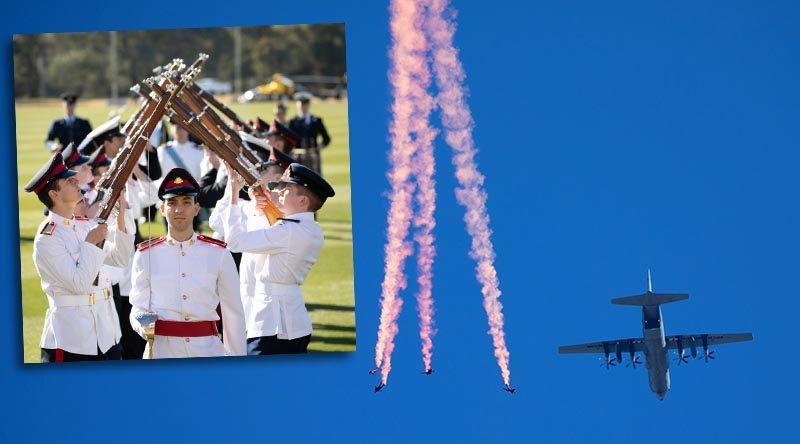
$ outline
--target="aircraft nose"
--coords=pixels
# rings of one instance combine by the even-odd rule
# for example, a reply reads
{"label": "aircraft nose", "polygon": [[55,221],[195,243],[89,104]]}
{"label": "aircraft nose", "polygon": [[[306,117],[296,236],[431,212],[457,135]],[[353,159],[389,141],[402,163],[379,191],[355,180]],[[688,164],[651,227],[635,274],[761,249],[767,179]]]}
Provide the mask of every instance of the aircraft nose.
{"label": "aircraft nose", "polygon": [[662,392],[657,392],[656,394],[659,399],[660,400],[664,400],[664,399],[666,395],[666,391]]}

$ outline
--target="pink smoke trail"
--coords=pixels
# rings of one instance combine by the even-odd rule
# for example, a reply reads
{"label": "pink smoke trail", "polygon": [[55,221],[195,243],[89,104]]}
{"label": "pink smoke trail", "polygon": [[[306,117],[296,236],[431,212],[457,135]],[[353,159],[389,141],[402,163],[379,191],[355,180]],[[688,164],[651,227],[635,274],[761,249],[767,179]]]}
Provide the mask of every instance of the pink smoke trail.
{"label": "pink smoke trail", "polygon": [[480,284],[496,357],[505,383],[510,384],[509,353],[506,343],[498,277],[493,263],[495,255],[490,237],[489,218],[486,207],[487,195],[482,188],[484,177],[478,170],[474,159],[477,152],[472,136],[473,121],[470,110],[466,102],[463,84],[465,73],[458,57],[458,51],[453,44],[453,35],[455,31],[454,14],[450,20],[444,18],[445,10],[448,6],[448,0],[425,0],[429,5],[426,27],[433,51],[433,65],[439,93],[437,98],[441,111],[446,141],[454,151],[453,163],[456,169],[456,176],[460,186],[456,191],[457,200],[466,210],[464,219],[469,233],[472,238],[470,256],[476,263],[476,275]]}
{"label": "pink smoke trail", "polygon": [[[430,114],[435,106],[435,100],[428,94],[416,101],[419,111],[414,122],[418,146],[414,162],[414,172],[417,182],[416,200],[418,205],[418,211],[414,221],[417,231],[414,238],[418,246],[417,259],[418,281],[417,304],[424,371],[432,369],[432,353],[435,330],[433,326],[434,304],[432,293],[432,268],[436,252],[433,230],[436,224],[434,215],[436,204],[436,195],[434,175],[435,169],[434,148],[433,141],[438,132],[429,126]],[[426,60],[420,64],[419,77],[420,85],[427,90],[430,84],[430,74]]]}
{"label": "pink smoke trail", "polygon": [[[405,259],[411,254],[412,248],[406,240],[413,211],[411,198],[415,187],[410,177],[413,173],[411,159],[417,147],[411,133],[420,126],[415,121],[422,108],[429,107],[430,98],[425,91],[428,79],[425,55],[427,48],[424,36],[421,32],[423,16],[414,1],[392,0],[390,5],[391,15],[390,27],[392,38],[392,47],[389,55],[392,64],[389,75],[393,90],[394,101],[392,107],[393,120],[390,128],[391,142],[389,179],[391,186],[390,204],[385,252],[384,280],[382,286],[381,314],[375,358],[375,365],[381,369],[382,383],[386,384],[391,368],[391,356],[395,346],[394,339],[398,331],[397,319],[400,313],[403,302],[398,293],[407,286],[404,268]],[[418,138],[425,140],[425,134]]]}

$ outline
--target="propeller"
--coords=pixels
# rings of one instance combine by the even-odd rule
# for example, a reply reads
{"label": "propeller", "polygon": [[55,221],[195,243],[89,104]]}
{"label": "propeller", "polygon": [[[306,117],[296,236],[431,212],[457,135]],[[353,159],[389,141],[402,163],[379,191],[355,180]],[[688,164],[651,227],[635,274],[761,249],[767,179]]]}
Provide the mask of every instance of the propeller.
{"label": "propeller", "polygon": [[679,366],[681,363],[685,363],[688,364],[688,356],[681,351],[681,353],[677,355],[676,359],[673,360],[676,361],[677,361]]}
{"label": "propeller", "polygon": [[643,363],[639,360],[639,356],[637,354],[636,356],[626,364],[626,367],[634,366],[632,367],[635,369],[637,364],[641,365]]}
{"label": "propeller", "polygon": [[707,350],[705,351],[704,351],[703,355],[698,356],[697,359],[704,359],[706,363],[708,363],[708,359],[715,359],[714,355],[715,351],[713,350]]}
{"label": "propeller", "polygon": [[598,358],[601,362],[600,367],[601,367],[605,366],[607,370],[612,366],[616,366],[616,359],[612,357],[610,358]]}

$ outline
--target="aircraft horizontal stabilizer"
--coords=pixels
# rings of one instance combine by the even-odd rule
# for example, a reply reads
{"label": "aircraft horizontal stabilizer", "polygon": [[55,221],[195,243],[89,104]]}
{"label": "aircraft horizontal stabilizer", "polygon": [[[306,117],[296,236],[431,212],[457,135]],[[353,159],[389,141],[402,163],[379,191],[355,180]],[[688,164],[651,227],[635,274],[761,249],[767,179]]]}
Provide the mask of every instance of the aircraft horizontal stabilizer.
{"label": "aircraft horizontal stabilizer", "polygon": [[685,294],[653,293],[649,292],[644,294],[633,296],[617,298],[612,299],[612,304],[619,305],[642,306],[654,306],[688,299],[689,295]]}

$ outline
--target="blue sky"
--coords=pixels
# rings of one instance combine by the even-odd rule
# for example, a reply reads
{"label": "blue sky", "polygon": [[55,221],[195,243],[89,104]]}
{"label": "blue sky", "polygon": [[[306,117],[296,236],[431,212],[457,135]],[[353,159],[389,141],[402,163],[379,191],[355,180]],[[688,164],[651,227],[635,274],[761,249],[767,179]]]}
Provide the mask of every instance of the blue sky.
{"label": "blue sky", "polygon": [[[378,320],[388,185],[385,179],[390,96],[387,78],[387,3],[309,0],[304,6],[256,7],[252,2],[161,3],[153,10],[90,0],[79,8],[58,1],[10,5],[0,20],[3,38],[0,127],[5,145],[14,146],[11,34],[17,33],[329,22],[346,22],[352,171],[358,351],[349,355],[168,363],[149,369],[140,362],[111,367],[77,365],[61,369],[22,367],[16,242],[7,242],[2,253],[12,264],[1,272],[13,288],[0,322],[3,353],[0,370],[10,411],[4,415],[0,437],[38,439],[69,429],[76,442],[97,434],[132,441],[115,421],[138,416],[142,427],[163,439],[240,440],[252,435],[289,442],[305,439],[362,442],[484,441],[499,442],[673,442],[683,440],[714,442],[775,441],[789,435],[797,394],[793,333],[797,311],[798,221],[797,179],[799,11],[793,2],[648,2],[555,2],[524,6],[515,1],[459,2],[456,39],[467,76],[481,171],[485,174],[505,315],[515,397],[503,392],[471,263],[447,145],[437,145],[438,249],[434,285],[439,333],[435,339],[433,377],[422,376],[412,285],[407,292],[389,386],[377,396],[371,392],[377,378],[369,376]],[[644,369],[600,369],[594,356],[558,356],[558,345],[641,335],[640,314],[636,308],[611,306],[610,298],[644,291],[650,267],[655,291],[688,292],[691,300],[663,306],[667,334],[753,331],[755,342],[721,347],[713,364],[692,363],[672,370],[672,389],[662,403],[649,391]],[[12,148],[1,168],[3,206],[15,207],[17,182]],[[137,403],[142,391],[179,406],[152,413]],[[17,238],[16,218],[9,219],[6,238]]]}

